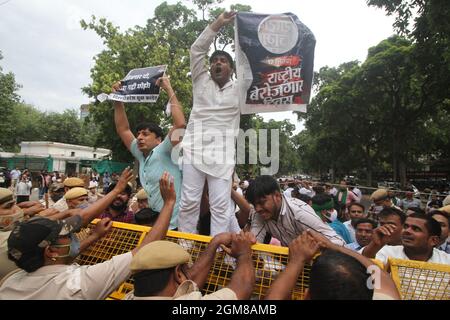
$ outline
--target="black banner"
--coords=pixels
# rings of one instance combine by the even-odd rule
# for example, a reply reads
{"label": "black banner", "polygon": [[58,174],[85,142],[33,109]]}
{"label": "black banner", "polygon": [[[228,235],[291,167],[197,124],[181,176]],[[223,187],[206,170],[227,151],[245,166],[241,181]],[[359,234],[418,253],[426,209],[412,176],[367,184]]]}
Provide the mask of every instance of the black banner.
{"label": "black banner", "polygon": [[105,94],[101,94],[97,97],[99,101],[110,100],[119,101],[127,103],[135,103],[144,102],[155,103],[159,97],[160,89],[156,84],[157,79],[163,76],[167,67],[165,64],[160,66],[148,67],[131,70],[121,82],[123,88],[115,93],[107,95]]}
{"label": "black banner", "polygon": [[238,82],[240,87],[240,104],[242,113],[271,112],[293,110],[306,112],[306,106],[309,102],[313,73],[314,50],[316,40],[311,31],[292,13],[269,15],[249,13],[238,13],[236,17],[236,34],[235,38],[236,48]]}

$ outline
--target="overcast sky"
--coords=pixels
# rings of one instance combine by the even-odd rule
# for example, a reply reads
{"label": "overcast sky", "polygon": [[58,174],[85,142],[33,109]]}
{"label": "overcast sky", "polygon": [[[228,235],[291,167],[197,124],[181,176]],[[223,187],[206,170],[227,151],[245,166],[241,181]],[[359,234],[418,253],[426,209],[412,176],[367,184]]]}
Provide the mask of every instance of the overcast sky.
{"label": "overcast sky", "polygon": [[[103,45],[99,37],[92,31],[83,31],[78,22],[83,18],[89,20],[91,15],[107,18],[123,31],[136,25],[145,25],[147,19],[153,17],[154,8],[164,1],[152,0],[10,0],[0,0],[0,48],[4,58],[0,63],[4,72],[12,71],[15,75],[17,82],[22,85],[19,93],[25,102],[33,105],[43,111],[62,111],[66,109],[78,109],[81,104],[88,103],[90,99],[81,92],[81,87],[90,84],[90,70],[94,62],[92,58],[102,50]],[[296,14],[301,21],[310,28],[316,38],[316,42],[314,69],[318,71],[321,66],[336,66],[344,62],[355,60],[365,61],[368,49],[393,34],[392,23],[394,18],[385,16],[384,11],[367,6],[365,0],[277,0],[273,1],[259,0],[242,0],[234,1],[226,0],[221,6],[229,8],[230,4],[238,3],[251,5],[253,12],[271,14],[289,12]],[[287,118],[295,120],[290,111],[276,114],[264,114],[264,118],[280,120]],[[191,6],[190,1],[180,0],[184,5]],[[174,4],[178,1],[167,1]]]}

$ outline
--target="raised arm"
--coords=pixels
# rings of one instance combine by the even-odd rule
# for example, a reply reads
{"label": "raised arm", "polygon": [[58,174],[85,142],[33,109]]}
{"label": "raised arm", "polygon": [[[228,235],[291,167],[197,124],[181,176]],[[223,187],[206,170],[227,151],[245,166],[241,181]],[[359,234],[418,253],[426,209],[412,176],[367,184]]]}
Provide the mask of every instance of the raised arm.
{"label": "raised arm", "polygon": [[225,11],[218,16],[215,21],[212,22],[210,26],[213,31],[215,32],[219,32],[222,27],[234,21],[235,15],[236,17],[237,12],[231,11],[229,12]]}
{"label": "raised arm", "polygon": [[88,236],[80,242],[80,253],[87,249],[90,246],[100,239],[108,232],[112,229],[112,222],[109,218],[105,218],[101,220],[100,220],[90,232]]}
{"label": "raised arm", "polygon": [[227,233],[221,233],[215,236],[211,241],[206,249],[199,257],[188,271],[191,280],[195,282],[199,288],[202,288],[206,281],[211,267],[214,261],[215,256],[218,249],[220,245],[230,246],[232,238],[232,233],[225,232]]}
{"label": "raised arm", "polygon": [[264,298],[266,300],[287,300],[291,299],[292,291],[296,284],[298,278],[306,263],[310,262],[314,256],[318,253],[319,247],[318,243],[310,236],[305,232],[289,244],[289,261],[284,271],[280,273],[270,287]]}
{"label": "raised arm", "polygon": [[210,46],[213,41],[215,36],[220,29],[224,26],[232,22],[237,12],[223,12],[212,24],[208,26],[196,40],[191,47],[190,53],[191,73],[192,78],[193,82],[203,73],[207,73],[207,69],[205,65],[205,57],[207,54]]}
{"label": "raised arm", "polygon": [[[394,299],[400,300],[401,298],[395,284],[391,278],[388,273],[382,270],[370,259],[350,249],[340,246],[336,245],[318,233],[307,229],[307,233],[315,239],[319,244],[321,248],[337,251],[346,254],[355,258],[356,259],[367,268],[371,267],[373,270],[377,270],[379,277],[379,287],[375,286],[374,291],[376,293],[381,293],[389,296]],[[372,279],[378,275],[376,274],[372,274]],[[368,275],[372,273],[368,270]]]}
{"label": "raised arm", "polygon": [[161,77],[156,81],[156,85],[161,87],[168,95],[169,99],[169,103],[171,104],[172,120],[173,125],[168,134],[171,142],[173,146],[177,145],[180,141],[180,135],[178,135],[172,139],[172,133],[176,130],[184,129],[186,125],[185,119],[180,102],[179,102],[168,77]]}
{"label": "raised arm", "polygon": [[[132,141],[136,138],[135,137],[130,129],[128,120],[126,115],[124,103],[119,101],[114,101],[114,118],[116,129],[116,131],[120,137],[127,149],[130,150]],[[112,87],[112,92],[117,92],[121,87],[121,82],[116,82]]]}
{"label": "raised arm", "polygon": [[231,254],[237,261],[237,265],[236,269],[233,273],[229,284],[227,287],[233,291],[236,295],[238,300],[249,300],[252,293],[255,282],[255,271],[252,259],[252,252],[250,246],[256,241],[253,235],[247,232],[242,232],[239,234],[232,234],[231,250]]}
{"label": "raised arm", "polygon": [[176,198],[176,193],[175,193],[173,177],[171,177],[168,172],[164,172],[160,180],[160,192],[164,203],[159,215],[155,223],[152,228],[143,240],[141,244],[136,248],[131,251],[134,256],[140,248],[153,241],[162,240],[165,236],[169,227],[170,220],[172,215],[175,204]]}

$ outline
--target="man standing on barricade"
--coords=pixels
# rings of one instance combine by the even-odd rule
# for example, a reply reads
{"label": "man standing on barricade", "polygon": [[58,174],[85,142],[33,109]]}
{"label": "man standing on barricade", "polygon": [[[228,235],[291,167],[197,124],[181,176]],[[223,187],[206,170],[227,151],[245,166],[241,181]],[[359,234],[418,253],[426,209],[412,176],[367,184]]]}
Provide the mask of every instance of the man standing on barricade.
{"label": "man standing on barricade", "polygon": [[211,236],[229,230],[234,210],[230,210],[231,181],[235,163],[235,140],[239,130],[240,112],[238,104],[238,92],[236,83],[230,79],[233,72],[233,61],[228,52],[217,50],[209,58],[210,65],[209,72],[204,60],[215,37],[222,27],[232,22],[236,14],[235,12],[224,12],[210,25],[204,30],[191,47],[191,67],[193,86],[193,106],[186,132],[183,141],[183,183],[179,223],[181,232],[197,233],[197,225],[200,209],[200,200],[206,179],[209,189],[209,198],[211,214]]}

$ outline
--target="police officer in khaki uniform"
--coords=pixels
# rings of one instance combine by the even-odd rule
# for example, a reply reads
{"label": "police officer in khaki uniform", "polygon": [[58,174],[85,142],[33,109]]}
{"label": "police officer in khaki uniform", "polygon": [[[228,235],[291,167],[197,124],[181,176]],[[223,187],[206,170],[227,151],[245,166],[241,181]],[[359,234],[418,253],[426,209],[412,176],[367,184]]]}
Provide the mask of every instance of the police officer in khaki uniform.
{"label": "police officer in khaki uniform", "polygon": [[69,209],[73,209],[80,208],[85,209],[88,205],[88,193],[86,189],[81,187],[77,187],[70,189],[65,195],[66,202]]}
{"label": "police officer in khaki uniform", "polygon": [[[239,234],[225,233],[218,234],[214,237],[203,254],[198,259],[192,266],[190,254],[178,244],[168,241],[155,241],[145,246],[134,256],[130,266],[134,279],[134,290],[125,297],[126,300],[158,300],[162,299],[177,300],[241,300],[250,298],[255,281],[255,273],[250,245],[257,241],[252,234],[243,232]],[[220,246],[237,260],[237,266],[227,287],[202,297],[200,290],[205,283],[217,251]]]}
{"label": "police officer in khaki uniform", "polygon": [[[126,253],[115,256],[105,262],[94,265],[84,265],[70,264],[74,256],[89,244],[78,244],[73,234],[84,224],[92,219],[92,215],[74,215],[64,220],[56,221],[41,217],[36,217],[15,226],[8,240],[8,255],[22,270],[8,275],[0,286],[0,300],[11,299],[43,299],[47,300],[64,299],[103,299],[129,277],[132,257],[138,253],[141,247],[153,241],[162,239],[166,234],[175,203],[176,195],[173,182],[168,174],[164,173],[160,180],[160,191],[164,200],[164,204],[157,221],[138,247]],[[132,176],[130,169],[125,169],[119,181],[114,189],[102,199],[93,204],[89,208],[102,205],[106,207],[125,189],[127,181],[131,180]],[[111,226],[109,218],[99,222],[100,228],[99,232],[104,234]]]}
{"label": "police officer in khaki uniform", "polygon": [[[77,187],[81,187],[84,188],[85,186],[85,182],[81,179],[76,177],[72,177],[64,180],[63,185],[64,183],[64,190],[66,194],[70,189]],[[52,206],[50,207],[56,209],[61,212],[69,209],[65,198],[64,197],[59,200]]]}
{"label": "police officer in khaki uniform", "polygon": [[15,264],[8,259],[7,252],[7,240],[16,222],[23,220],[24,216],[23,210],[16,205],[13,196],[13,192],[6,188],[0,188],[0,280],[7,274],[13,270],[17,268]]}
{"label": "police officer in khaki uniform", "polygon": [[399,207],[395,206],[391,200],[390,196],[389,198],[388,190],[384,189],[378,189],[372,193],[370,197],[370,199],[373,203],[369,209],[369,218],[370,218],[376,221],[379,221],[378,215],[383,208],[389,208],[391,207],[396,209],[401,210]]}

